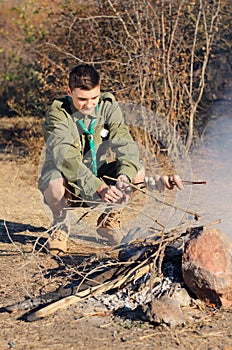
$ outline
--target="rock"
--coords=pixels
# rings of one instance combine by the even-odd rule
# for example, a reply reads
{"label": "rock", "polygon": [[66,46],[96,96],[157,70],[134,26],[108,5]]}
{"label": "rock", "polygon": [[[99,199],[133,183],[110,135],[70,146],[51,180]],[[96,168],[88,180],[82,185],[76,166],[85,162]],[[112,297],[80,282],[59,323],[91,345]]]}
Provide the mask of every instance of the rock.
{"label": "rock", "polygon": [[226,308],[232,307],[232,245],[224,234],[224,233],[217,229],[209,228],[202,228],[196,232],[195,230],[186,244],[182,260],[182,271],[184,281],[189,289],[200,299],[209,304],[213,304],[217,306],[222,306]]}
{"label": "rock", "polygon": [[184,317],[180,308],[180,306],[178,302],[174,300],[167,296],[162,296],[161,298],[153,300],[153,302],[147,304],[142,307],[144,313],[147,319],[151,322],[168,325],[172,327],[178,326],[179,325],[183,325],[185,322]]}
{"label": "rock", "polygon": [[185,288],[182,288],[175,290],[171,297],[171,299],[176,301],[181,307],[187,307],[191,305],[192,301],[192,300],[189,294]]}

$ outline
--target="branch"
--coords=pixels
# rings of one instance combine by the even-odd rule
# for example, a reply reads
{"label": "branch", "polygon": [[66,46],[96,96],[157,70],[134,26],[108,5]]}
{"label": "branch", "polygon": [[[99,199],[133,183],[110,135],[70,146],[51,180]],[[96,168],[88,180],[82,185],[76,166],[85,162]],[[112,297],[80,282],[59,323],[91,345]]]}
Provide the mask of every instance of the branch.
{"label": "branch", "polygon": [[179,6],[176,18],[173,29],[172,31],[168,49],[167,56],[166,64],[167,66],[167,71],[168,81],[171,92],[171,100],[167,117],[169,119],[174,103],[174,90],[171,76],[170,67],[170,59],[173,43],[175,35],[179,20],[182,7],[184,3],[184,0],[182,0]]}
{"label": "branch", "polygon": [[125,22],[122,18],[118,11],[116,10],[111,1],[112,0],[107,0],[110,5],[110,6],[114,12],[117,16],[117,17],[122,24],[125,31],[128,37],[134,41],[138,49],[139,45],[136,39],[130,34],[128,30]]}

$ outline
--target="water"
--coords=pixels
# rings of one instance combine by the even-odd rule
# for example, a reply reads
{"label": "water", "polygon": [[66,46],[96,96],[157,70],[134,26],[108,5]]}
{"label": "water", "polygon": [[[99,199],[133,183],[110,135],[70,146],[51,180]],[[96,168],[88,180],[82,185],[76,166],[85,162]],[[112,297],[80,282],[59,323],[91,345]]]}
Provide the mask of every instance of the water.
{"label": "water", "polygon": [[194,178],[206,180],[207,186],[193,186],[190,203],[202,214],[202,219],[203,223],[209,223],[219,219],[222,221],[214,227],[221,230],[232,240],[232,115],[231,111],[232,103],[228,101],[223,103],[221,102],[214,105],[211,114],[211,119],[206,129],[203,145],[198,148],[191,157],[191,161]]}

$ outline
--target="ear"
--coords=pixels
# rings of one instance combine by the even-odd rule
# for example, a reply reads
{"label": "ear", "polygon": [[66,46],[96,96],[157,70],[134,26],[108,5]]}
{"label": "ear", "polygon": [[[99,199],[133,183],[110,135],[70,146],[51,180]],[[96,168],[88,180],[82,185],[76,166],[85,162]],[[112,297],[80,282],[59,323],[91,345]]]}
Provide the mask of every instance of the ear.
{"label": "ear", "polygon": [[69,86],[67,86],[66,91],[70,97],[71,95],[72,97],[72,92]]}

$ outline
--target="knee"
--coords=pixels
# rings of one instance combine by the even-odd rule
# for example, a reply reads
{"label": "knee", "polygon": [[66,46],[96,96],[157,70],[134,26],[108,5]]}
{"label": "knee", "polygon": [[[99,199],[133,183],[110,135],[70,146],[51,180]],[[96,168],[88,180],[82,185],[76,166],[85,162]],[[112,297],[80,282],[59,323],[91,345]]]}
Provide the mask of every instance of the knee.
{"label": "knee", "polygon": [[65,191],[65,180],[62,178],[58,178],[49,182],[48,186],[44,192],[44,197],[46,202],[49,203],[52,201],[59,201],[64,197]]}

